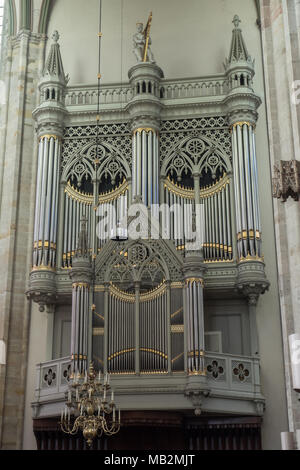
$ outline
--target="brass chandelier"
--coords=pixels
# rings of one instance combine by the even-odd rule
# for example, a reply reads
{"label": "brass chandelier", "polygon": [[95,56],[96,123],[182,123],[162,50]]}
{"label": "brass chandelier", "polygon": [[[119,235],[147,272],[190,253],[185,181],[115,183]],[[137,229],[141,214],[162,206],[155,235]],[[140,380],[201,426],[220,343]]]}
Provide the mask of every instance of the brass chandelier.
{"label": "brass chandelier", "polygon": [[[103,378],[103,383],[101,383],[101,372],[99,372],[97,377],[91,361],[89,369],[84,378],[79,373],[74,375],[68,393],[68,397],[65,408],[62,412],[60,424],[62,431],[67,434],[74,435],[80,430],[82,430],[83,435],[86,440],[89,448],[96,437],[100,437],[103,433],[109,436],[113,435],[119,432],[121,423],[120,408],[116,417],[117,412],[114,400],[114,392],[110,386],[110,377],[106,373]],[[111,389],[110,398],[108,400],[108,393]]]}

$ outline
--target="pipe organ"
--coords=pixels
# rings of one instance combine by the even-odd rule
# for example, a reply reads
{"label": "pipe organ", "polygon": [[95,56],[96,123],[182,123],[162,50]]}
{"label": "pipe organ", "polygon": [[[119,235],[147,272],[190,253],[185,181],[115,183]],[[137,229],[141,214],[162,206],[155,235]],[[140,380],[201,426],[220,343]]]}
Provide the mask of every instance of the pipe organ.
{"label": "pipe organ", "polygon": [[[40,83],[41,103],[34,112],[38,139],[38,152],[32,268],[27,296],[37,302],[41,312],[47,304],[55,319],[47,319],[47,349],[50,327],[54,329],[52,356],[46,365],[39,364],[38,400],[33,407],[38,418],[49,415],[39,405],[41,400],[54,411],[51,393],[59,406],[73,374],[85,375],[89,362],[93,360],[96,373],[112,374],[112,383],[121,407],[130,414],[132,410],[164,410],[165,417],[173,410],[193,422],[192,408],[200,423],[209,412],[222,421],[227,412],[226,427],[231,414],[252,417],[262,414],[264,398],[261,394],[259,376],[259,345],[256,322],[256,301],[268,288],[262,251],[262,233],[259,208],[255,134],[260,99],[252,89],[254,66],[242,40],[239,20],[235,18],[234,38],[223,76],[165,80],[163,72],[156,63],[138,62],[128,71],[129,83],[104,85],[105,89],[100,95],[100,72],[97,87],[75,86],[68,90],[57,39],[51,47]],[[65,95],[74,96],[65,107]],[[70,339],[70,358],[65,354]],[[131,236],[133,226],[137,237]]]}
{"label": "pipe organ", "polygon": [[[245,295],[265,281],[261,247],[261,230],[254,131],[258,101],[248,84],[239,95],[234,88],[236,84],[231,79],[240,57],[235,57],[232,68],[227,62],[228,96],[220,101],[216,115],[203,116],[194,96],[193,106],[200,112],[198,117],[164,119],[172,107],[163,99],[163,72],[155,63],[137,63],[129,72],[130,98],[124,107],[121,122],[76,126],[62,140],[64,116],[68,113],[61,100],[53,99],[51,104],[56,114],[56,135],[52,134],[52,122],[48,128],[47,99],[48,76],[43,78],[41,90],[44,101],[35,112],[40,136],[38,156],[31,295],[41,304],[48,301],[43,275],[38,279],[37,271],[52,271],[51,301],[56,302],[60,294],[56,290],[55,271],[67,284],[67,269],[72,279],[72,307],[71,352],[74,370],[84,371],[87,360],[93,358],[98,369],[115,374],[138,374],[184,372],[191,375],[205,376],[204,309],[204,295],[207,270],[218,271],[218,263],[231,263],[232,272],[236,272],[238,290]],[[135,202],[144,203],[148,216],[158,216],[151,208],[159,206],[159,236],[135,240],[121,240],[111,236],[114,226],[126,218],[128,210]],[[203,231],[201,246],[196,249],[190,247],[190,234]],[[67,84],[62,71],[55,79],[64,91]],[[244,99],[246,93],[252,108],[242,101],[238,112],[235,101]],[[59,54],[56,43],[51,53],[50,66]],[[251,271],[251,286],[247,284],[247,270]],[[243,61],[241,67],[251,68],[251,62]],[[195,218],[200,207],[200,226]],[[251,328],[255,330],[255,323],[251,312]],[[124,146],[124,128],[129,144]],[[253,284],[253,272],[260,280]],[[81,227],[85,218],[84,241]],[[62,158],[61,145],[67,148]],[[194,122],[198,127],[189,129]],[[182,120],[182,128],[176,128]],[[115,139],[114,132],[120,132]]]}

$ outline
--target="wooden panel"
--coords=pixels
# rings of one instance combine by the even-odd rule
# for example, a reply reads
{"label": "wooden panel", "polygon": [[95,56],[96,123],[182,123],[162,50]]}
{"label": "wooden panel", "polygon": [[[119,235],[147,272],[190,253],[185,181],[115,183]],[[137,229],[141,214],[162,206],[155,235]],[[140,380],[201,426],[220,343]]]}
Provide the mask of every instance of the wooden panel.
{"label": "wooden panel", "polygon": [[[186,417],[180,412],[133,411],[123,413],[122,427],[119,433],[112,437],[99,439],[94,442],[93,449],[99,450],[193,450],[261,450],[261,417],[207,417],[195,418],[191,416]],[[66,436],[59,430],[58,418],[34,420],[33,427],[37,442],[38,449],[45,450],[57,450],[61,449],[70,450],[74,449],[85,450],[86,446],[81,434],[74,436]]]}

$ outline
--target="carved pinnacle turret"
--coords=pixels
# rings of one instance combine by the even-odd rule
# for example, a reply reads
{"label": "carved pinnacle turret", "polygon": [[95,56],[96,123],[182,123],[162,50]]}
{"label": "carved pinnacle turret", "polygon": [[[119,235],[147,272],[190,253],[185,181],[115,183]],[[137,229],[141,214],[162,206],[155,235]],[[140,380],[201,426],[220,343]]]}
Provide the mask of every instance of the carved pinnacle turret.
{"label": "carved pinnacle turret", "polygon": [[50,49],[48,56],[46,60],[42,75],[43,78],[51,79],[49,80],[54,81],[60,81],[63,85],[67,85],[68,80],[68,76],[65,75],[60,51],[60,47],[58,43],[59,37],[60,37],[58,31],[53,31],[52,38],[53,42]]}

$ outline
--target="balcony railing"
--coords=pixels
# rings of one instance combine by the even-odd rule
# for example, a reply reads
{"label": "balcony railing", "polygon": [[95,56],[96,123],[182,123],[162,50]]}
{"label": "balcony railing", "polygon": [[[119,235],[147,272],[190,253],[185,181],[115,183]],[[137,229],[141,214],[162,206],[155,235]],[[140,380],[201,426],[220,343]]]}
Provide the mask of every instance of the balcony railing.
{"label": "balcony railing", "polygon": [[[158,94],[162,101],[187,99],[224,96],[228,91],[228,83],[225,76],[220,74],[212,77],[195,78],[168,80],[162,80]],[[127,104],[133,97],[133,92],[129,84],[125,84],[115,83],[116,84],[102,85],[100,92],[100,104],[104,107],[113,109]],[[90,85],[88,86],[74,86],[68,87],[65,100],[66,106],[72,110],[72,108],[86,106],[84,107],[92,108],[97,106],[97,85]]]}
{"label": "balcony railing", "polygon": [[[259,357],[241,356],[219,353],[212,353],[206,352],[205,361],[208,388],[213,392],[220,391],[226,391],[235,395],[238,393],[250,395],[255,395],[260,394]],[[64,394],[67,390],[70,377],[71,368],[70,357],[62,358],[45,362],[37,365],[36,400],[41,401],[51,398],[62,399]],[[186,375],[182,370],[182,373],[178,372],[169,375],[149,374],[143,374],[142,377],[131,374],[124,374],[112,375],[112,382],[117,390],[119,387],[124,388],[123,382],[126,378],[126,386],[130,385],[130,381],[134,382],[139,381],[139,387],[143,389],[143,383],[149,379],[153,381],[157,375],[158,381],[163,381],[164,387],[167,387],[169,382],[171,387],[177,382],[183,386],[186,382]]]}

